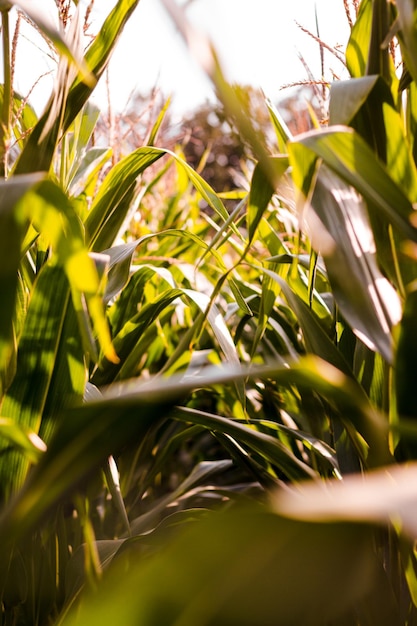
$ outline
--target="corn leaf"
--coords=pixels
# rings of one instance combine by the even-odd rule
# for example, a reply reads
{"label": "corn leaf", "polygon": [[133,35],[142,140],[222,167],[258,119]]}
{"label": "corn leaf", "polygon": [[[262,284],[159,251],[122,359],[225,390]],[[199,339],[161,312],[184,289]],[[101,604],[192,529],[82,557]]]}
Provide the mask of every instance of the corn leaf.
{"label": "corn leaf", "polygon": [[[251,242],[255,234],[256,229],[263,215],[267,208],[275,190],[270,181],[270,177],[266,175],[264,168],[257,164],[252,177],[247,212],[248,240]],[[270,170],[275,169],[274,181],[278,182],[289,166],[288,157],[270,157]]]}
{"label": "corn leaf", "polygon": [[[101,77],[107,66],[118,39],[121,34],[126,23],[138,4],[140,0],[119,0],[116,5],[106,19],[99,33],[87,51],[83,63],[94,78],[94,85],[91,81],[83,82],[77,78],[71,87],[63,105],[64,110],[52,111],[53,103],[50,104],[31,133],[15,168],[15,173],[25,173],[35,171],[49,171],[61,130],[65,133],[89,98],[94,89],[96,83]],[[48,125],[48,132],[44,135],[44,130]]]}
{"label": "corn leaf", "polygon": [[[369,210],[377,210],[405,237],[417,242],[417,229],[411,225],[410,218],[414,211],[411,202],[406,193],[391,177],[389,172],[359,135],[347,127],[332,127],[319,132],[309,132],[297,137],[297,142],[310,150],[324,161],[326,165],[361,193],[368,202]],[[298,168],[298,162],[297,143],[289,144],[289,149],[294,158],[292,162],[294,168]],[[297,181],[304,178],[296,173]]]}
{"label": "corn leaf", "polygon": [[399,39],[401,46],[401,53],[408,70],[416,82],[417,80],[417,31],[415,19],[415,2],[412,0],[396,0],[396,5],[398,13],[399,27]]}
{"label": "corn leaf", "polygon": [[391,92],[386,82],[379,76],[371,76],[348,81],[335,82],[332,88],[332,94],[329,114],[331,124],[351,126],[364,138],[387,167],[391,177],[407,194],[412,203],[417,202],[417,172],[405,131],[402,114],[396,109]]}
{"label": "corn leaf", "polygon": [[[39,276],[32,293],[31,299],[19,345],[16,374],[2,404],[1,411],[3,417],[12,419],[18,424],[39,434],[42,420],[42,416],[49,388],[55,367],[56,357],[69,296],[69,289],[61,268],[45,266]],[[12,448],[5,447],[3,442],[0,467],[0,482],[2,490],[2,498],[7,497],[18,487],[22,485],[29,467],[28,459]]]}
{"label": "corn leaf", "polygon": [[[282,626],[293,623],[315,626],[325,623],[352,623],[357,616],[368,615],[379,624],[386,618],[396,625],[395,604],[381,581],[380,567],[371,549],[373,532],[367,525],[331,524],[309,524],[285,520],[258,505],[235,507],[217,515],[212,513],[197,523],[191,523],[168,541],[161,540],[164,547],[148,559],[135,559],[128,551],[118,567],[114,568],[99,595],[90,594],[84,598],[78,610],[71,613],[63,622],[63,626],[95,626],[107,619],[145,626],[167,626],[174,623],[189,626],[198,623],[207,626],[252,626],[254,622]],[[121,581],[121,570],[129,563],[130,576]],[[337,567],[340,562],[345,563],[343,568]]]}
{"label": "corn leaf", "polygon": [[2,295],[2,303],[0,309],[0,390],[9,378],[7,372],[14,349],[14,342],[13,319],[15,312],[16,295],[18,284],[18,271],[21,254],[21,244],[27,227],[26,216],[15,207],[24,196],[41,178],[36,174],[0,182],[0,291]]}
{"label": "corn leaf", "polygon": [[[313,247],[323,256],[334,296],[343,315],[357,334],[371,349],[379,351],[389,363],[393,361],[392,328],[399,322],[402,312],[401,301],[394,288],[382,274],[377,266],[375,244],[366,211],[360,196],[326,169],[321,167],[311,199],[311,209],[307,208],[304,214],[304,219],[311,237]],[[345,268],[349,268],[348,275]]]}

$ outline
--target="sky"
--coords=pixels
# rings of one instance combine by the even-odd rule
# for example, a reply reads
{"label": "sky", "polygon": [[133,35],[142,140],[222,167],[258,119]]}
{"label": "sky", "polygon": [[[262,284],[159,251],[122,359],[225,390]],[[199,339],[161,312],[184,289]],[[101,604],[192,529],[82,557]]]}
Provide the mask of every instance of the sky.
{"label": "sky", "polygon": [[[321,39],[331,46],[346,46],[349,31],[342,0],[176,0],[180,5],[185,3],[188,20],[201,32],[206,34],[214,45],[229,80],[259,88],[274,101],[288,93],[282,86],[306,79],[307,75],[299,56],[300,52],[316,77],[321,78],[319,45],[297,26],[296,22],[315,33],[315,10],[316,6]],[[187,49],[181,37],[164,8],[161,0],[141,0],[118,43],[109,68],[109,82],[112,107],[118,111],[124,110],[134,90],[146,94],[156,85],[166,96],[172,95],[171,111],[181,115],[206,101],[214,99],[213,87]],[[55,64],[39,50],[45,46],[30,33],[19,41],[16,74],[18,80],[15,87],[25,94],[40,74],[47,73]],[[94,7],[94,19],[91,29],[94,33],[115,4],[115,0],[96,0]],[[51,78],[44,76],[32,93],[32,100],[36,108],[40,109],[51,87]],[[333,72],[338,76],[344,71],[342,66],[330,53],[324,52],[328,76]],[[102,108],[106,106],[108,92],[103,82],[96,90],[95,100]],[[54,0],[31,0],[42,5],[42,11],[56,12]]]}

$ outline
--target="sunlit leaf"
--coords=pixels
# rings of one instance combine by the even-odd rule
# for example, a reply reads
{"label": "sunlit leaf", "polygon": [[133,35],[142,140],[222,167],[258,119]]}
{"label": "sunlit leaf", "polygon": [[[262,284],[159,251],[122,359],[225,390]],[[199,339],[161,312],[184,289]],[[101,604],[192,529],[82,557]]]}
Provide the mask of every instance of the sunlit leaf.
{"label": "sunlit leaf", "polygon": [[16,209],[16,205],[32,187],[40,181],[41,177],[37,174],[21,177],[16,177],[0,183],[0,289],[2,296],[0,312],[0,389],[6,381],[8,365],[14,349],[13,317],[15,312],[16,293],[18,282],[18,270],[21,254],[21,245],[27,226],[26,221],[27,217],[20,211]]}
{"label": "sunlit leaf", "polygon": [[313,483],[309,482],[277,495],[274,499],[276,511],[293,518],[314,521],[356,521],[386,524],[390,522],[400,525],[401,530],[414,539],[417,533],[415,517],[416,496],[413,488],[417,473],[416,463],[409,463],[404,465],[389,466],[370,472],[365,476],[361,475],[345,477],[343,481],[331,480]]}
{"label": "sunlit leaf", "polygon": [[[343,315],[354,329],[372,349],[378,349],[388,362],[392,362],[392,343],[391,330],[401,319],[402,307],[400,299],[393,287],[382,274],[377,266],[375,244],[365,208],[361,199],[356,192],[321,167],[311,199],[311,208],[304,210],[304,219],[314,247],[323,257],[334,296]],[[350,268],[347,276],[346,267]]]}
{"label": "sunlit leaf", "polygon": [[[417,230],[410,224],[410,218],[413,213],[413,208],[410,200],[406,194],[406,190],[401,189],[391,178],[389,173],[367,145],[353,130],[346,127],[331,127],[319,132],[310,132],[297,137],[297,141],[310,150],[324,161],[326,165],[363,195],[370,203],[368,208],[381,211],[385,218],[406,237],[417,241]],[[295,155],[293,165],[297,168],[297,161]],[[292,144],[289,144],[290,155],[292,151]],[[297,143],[293,143],[296,150]]]}

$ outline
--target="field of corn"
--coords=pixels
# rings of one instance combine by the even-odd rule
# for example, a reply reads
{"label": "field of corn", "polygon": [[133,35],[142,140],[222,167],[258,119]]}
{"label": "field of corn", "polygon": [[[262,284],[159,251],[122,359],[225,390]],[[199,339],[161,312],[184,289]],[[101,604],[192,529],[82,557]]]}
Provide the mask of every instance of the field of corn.
{"label": "field of corn", "polygon": [[[310,109],[311,130],[293,135],[277,107],[262,97],[262,124],[245,88],[227,84],[214,50],[207,43],[203,65],[216,88],[223,117],[219,127],[232,129],[236,140],[233,164],[208,146],[191,165],[186,143],[171,139],[168,102],[157,110],[142,142],[128,151],[107,144],[101,114],[90,99],[139,0],[117,0],[99,32],[86,46],[84,34],[94,2],[56,1],[62,28],[53,30],[27,0],[0,1],[4,80],[0,93],[0,626],[352,626],[417,625],[417,0],[344,0],[351,35],[343,58],[348,78],[319,86],[326,102]],[[29,100],[13,90],[15,48],[19,45],[18,23],[24,19],[46,38],[57,59],[56,84],[43,114],[38,117]],[[192,52],[192,38],[178,4],[163,2]],[[232,171],[233,185],[204,174],[216,158]]]}

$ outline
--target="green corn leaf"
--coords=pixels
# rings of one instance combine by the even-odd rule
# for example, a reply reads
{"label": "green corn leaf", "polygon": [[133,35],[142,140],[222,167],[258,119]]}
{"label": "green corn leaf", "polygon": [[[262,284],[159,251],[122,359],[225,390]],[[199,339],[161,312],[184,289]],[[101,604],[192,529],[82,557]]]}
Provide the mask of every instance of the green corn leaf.
{"label": "green corn leaf", "polygon": [[210,299],[207,295],[197,291],[188,289],[183,289],[183,294],[198,306],[201,312],[204,313],[219,344],[226,358],[227,362],[239,367],[240,362],[235,345],[225,322],[217,306],[213,303],[210,304]]}
{"label": "green corn leaf", "polygon": [[[297,142],[322,159],[326,165],[361,193],[368,202],[368,209],[380,211],[386,220],[394,226],[405,237],[417,242],[417,229],[411,225],[410,218],[414,211],[411,202],[406,193],[390,176],[389,172],[377,158],[369,147],[358,134],[351,129],[344,127],[332,127],[319,132],[310,132],[297,137]],[[296,142],[289,144],[291,159],[294,169],[299,169],[298,157],[303,165],[303,156],[300,152]],[[295,181],[297,185],[305,178],[298,171],[295,175]]]}
{"label": "green corn leaf", "polygon": [[384,44],[389,31],[390,9],[390,4],[385,0],[373,0],[372,5],[372,18],[371,37],[368,56],[366,72],[370,75],[375,74],[381,75],[387,82],[391,82],[391,77],[395,74],[388,47],[389,46]]}
{"label": "green corn leaf", "polygon": [[[206,318],[225,356],[227,363],[239,368],[240,362],[236,347],[231,336],[228,328],[219,310],[215,304],[210,302],[209,296],[193,290],[185,289],[183,291],[184,295],[195,303]],[[245,387],[243,381],[237,381],[236,386],[239,400],[244,408],[246,403]]]}
{"label": "green corn leaf", "polygon": [[278,147],[281,154],[287,154],[287,143],[292,139],[292,135],[284,120],[282,118],[279,112],[270,100],[271,99],[266,98],[265,102],[276,134],[278,143]]}
{"label": "green corn leaf", "polygon": [[0,311],[0,393],[9,376],[7,372],[14,350],[14,340],[13,319],[15,312],[16,296],[18,285],[18,271],[21,254],[21,244],[27,227],[26,216],[15,207],[28,191],[42,179],[38,174],[14,178],[0,182],[0,289],[2,300]]}
{"label": "green corn leaf", "polygon": [[417,292],[414,288],[407,296],[404,309],[404,314],[400,325],[395,367],[396,377],[396,396],[399,415],[412,418],[417,419],[417,405],[416,394],[414,393],[416,382],[416,371],[413,365],[415,352],[417,345],[414,322],[415,322],[417,311]]}
{"label": "green corn leaf", "polygon": [[170,150],[146,146],[138,149],[120,161],[111,171],[100,186],[99,192],[94,200],[88,217],[86,221],[86,230],[89,235],[92,249],[96,251],[100,251],[111,246],[125,220],[128,211],[133,200],[137,177],[148,167],[165,155],[171,156],[184,171],[196,189],[216,213],[225,221],[229,218],[227,211],[219,197],[205,180],[180,157]]}
{"label": "green corn leaf", "polygon": [[173,414],[174,418],[183,420],[227,435],[238,441],[249,449],[264,457],[270,463],[277,468],[289,478],[293,480],[298,480],[309,477],[312,478],[316,474],[306,464],[298,459],[291,450],[286,447],[276,438],[251,428],[234,420],[193,409],[182,407],[177,407]]}
{"label": "green corn leaf", "polygon": [[80,331],[79,322],[73,304],[69,300],[65,314],[61,334],[47,396],[45,401],[39,433],[42,438],[48,444],[57,425],[56,416],[60,414],[67,406],[81,401],[85,391],[85,386],[88,373],[86,363],[86,357]]}
{"label": "green corn leaf", "polygon": [[[121,449],[142,439],[151,427],[172,415],[173,406],[177,406],[197,388],[231,384],[250,377],[275,379],[279,385],[311,388],[336,405],[344,420],[350,420],[369,444],[373,462],[389,462],[386,439],[387,425],[369,404],[364,394],[358,393],[358,386],[341,372],[323,361],[310,357],[302,359],[291,368],[270,366],[248,369],[234,366],[205,368],[201,375],[160,377],[145,383],[134,380],[110,386],[101,399],[65,411],[58,420],[58,426],[46,451],[22,488],[3,511],[0,520],[0,536],[13,540],[20,538],[38,523],[40,518],[67,493],[85,482],[88,476],[99,468],[109,455],[117,455]],[[278,452],[275,437],[266,438],[246,426],[230,420],[231,435],[238,438],[242,433],[248,446],[257,441],[264,454],[278,455],[281,460],[287,458],[286,466],[289,471],[295,471],[298,476],[315,473],[301,461],[296,462],[283,451]],[[211,416],[207,418],[207,427],[212,428],[216,425]],[[192,416],[184,414],[180,419],[193,421]],[[7,544],[0,544],[0,550],[7,550]],[[199,415],[200,422],[206,417]]]}
{"label": "green corn leaf", "polygon": [[[112,330],[113,336],[116,336],[122,329],[127,322],[136,316],[139,306],[142,305],[145,287],[148,281],[152,279],[154,275],[153,267],[147,266],[141,266],[134,271],[128,282],[113,305],[108,310],[108,317]],[[109,285],[112,283],[109,279]]]}
{"label": "green corn leaf", "polygon": [[[73,179],[77,175],[81,177],[80,169],[83,170],[86,166],[82,164],[86,160],[90,139],[100,115],[100,109],[88,101],[74,121],[68,132],[63,139],[63,145],[60,157],[60,172],[61,182],[66,189],[74,185]],[[93,150],[94,159],[89,155],[87,162],[91,170],[91,164],[99,155],[99,149]],[[104,152],[103,147],[100,151]]]}
{"label": "green corn leaf", "polygon": [[140,242],[137,240],[128,244],[124,244],[110,248],[102,253],[109,256],[109,265],[108,278],[104,298],[105,303],[107,303],[122,291],[129,279],[132,261],[133,256]]}
{"label": "green corn leaf", "polygon": [[[417,378],[414,364],[417,345],[415,329],[415,322],[417,311],[417,292],[414,286],[407,295],[405,303],[404,312],[399,329],[398,342],[396,353],[394,372],[395,378],[395,393],[397,412],[399,423],[404,419],[408,418],[414,421],[417,419],[417,404],[415,391]],[[417,459],[417,447],[414,440],[407,441],[405,436],[400,443],[401,456],[402,460]]]}
{"label": "green corn leaf", "polygon": [[134,196],[137,177],[147,168],[163,156],[164,152],[159,149],[151,147],[144,147],[138,149],[120,161],[109,173],[101,184],[98,192],[94,199],[89,213],[85,222],[85,226],[92,250],[99,252],[111,247],[121,227],[124,222]]}
{"label": "green corn leaf", "polygon": [[[31,299],[19,345],[16,374],[2,404],[1,410],[2,416],[15,420],[18,424],[39,434],[43,412],[54,369],[64,319],[69,297],[69,289],[61,268],[45,266],[39,275],[31,296]],[[3,499],[23,483],[29,464],[27,459],[9,447],[5,449],[3,444],[0,468],[0,481]]]}
{"label": "green corn leaf", "polygon": [[[247,211],[248,243],[252,241],[259,223],[267,208],[275,190],[271,184],[270,179],[265,173],[265,169],[257,163],[252,177]],[[270,157],[270,169],[275,169],[274,181],[278,182],[288,168],[289,164],[287,157]]]}
{"label": "green corn leaf", "polygon": [[[153,526],[161,512],[187,494],[201,485],[204,485],[209,479],[226,470],[231,468],[233,462],[227,458],[222,460],[201,462],[195,465],[189,475],[176,488],[153,507],[149,512],[144,514],[132,521],[131,527],[131,531],[133,535],[147,531]],[[128,543],[124,544],[123,549],[130,547],[128,539]],[[129,542],[134,543],[135,537]]]}
{"label": "green corn leaf", "polygon": [[[380,566],[372,549],[373,532],[367,525],[337,524],[311,524],[286,520],[271,513],[268,508],[254,504],[234,507],[220,513],[210,513],[204,518],[183,527],[181,532],[159,537],[162,548],[148,558],[138,559],[127,551],[119,564],[109,572],[109,576],[98,594],[88,594],[63,622],[63,626],[97,626],[107,620],[142,626],[192,625],[197,623],[206,626],[250,626],[257,624],[284,626],[293,623],[315,626],[325,623],[354,623],[356,617],[371,616],[372,623],[391,623],[397,625],[394,600],[386,591]],[[129,577],[121,576],[129,564]]]}
{"label": "green corn leaf", "polygon": [[[111,360],[118,360],[111,343],[110,335],[104,313],[100,290],[100,282],[96,267],[92,258],[88,255],[84,242],[84,234],[82,225],[72,203],[59,187],[50,181],[42,181],[31,194],[26,205],[19,207],[33,222],[37,229],[53,247],[58,263],[63,266],[69,281],[74,307],[79,317],[81,330],[90,326],[90,316],[100,346]],[[84,333],[83,337],[86,343],[86,351],[90,352],[93,359],[96,351],[94,342],[90,341],[88,333]],[[84,300],[88,308],[88,315],[85,309]]]}
{"label": "green corn leaf", "polygon": [[391,92],[385,80],[378,76],[371,76],[353,80],[337,82],[332,86],[330,104],[330,123],[349,126],[353,127],[367,142],[385,164],[392,178],[405,192],[412,203],[417,202],[417,172],[405,131],[403,117],[395,106]]}
{"label": "green corn leaf", "polygon": [[317,316],[300,296],[295,293],[284,279],[278,273],[264,267],[263,271],[270,280],[276,283],[282,291],[291,309],[294,313],[303,331],[303,336],[308,352],[314,354],[328,362],[348,376],[354,379],[352,372],[341,354],[324,329]]}
{"label": "green corn leaf", "polygon": [[[90,148],[85,152],[80,161],[77,169],[73,172],[73,176],[69,183],[68,192],[72,197],[82,196],[93,197],[97,187],[99,175],[105,163],[110,159],[112,151],[111,148]],[[84,221],[88,214],[87,208],[80,216]]]}
{"label": "green corn leaf", "polygon": [[333,83],[331,87],[331,96],[329,104],[329,125],[342,125],[349,126],[366,102],[376,85],[381,82],[381,78],[377,75],[363,76],[357,78]]}
{"label": "green corn leaf", "polygon": [[[127,21],[139,3],[139,0],[119,0],[106,19],[99,33],[89,48],[82,63],[94,78],[94,85],[91,81],[83,82],[84,75],[81,80],[77,78],[71,87],[65,100],[64,110],[53,111],[53,103],[49,106],[30,135],[23,151],[15,167],[15,173],[25,173],[35,171],[49,171],[61,129],[65,133],[88,100],[94,89],[96,83],[101,77],[107,66],[118,39]],[[48,128],[48,132],[44,133],[45,128]]]}
{"label": "green corn leaf", "polygon": [[388,362],[392,362],[392,342],[391,331],[401,318],[402,308],[400,299],[393,287],[377,267],[375,245],[366,210],[359,195],[324,168],[320,168],[315,187],[310,201],[311,209],[307,208],[304,214],[304,220],[311,237],[313,247],[323,256],[334,297],[344,317],[362,340],[373,350],[378,350]]}
{"label": "green corn leaf", "polygon": [[109,384],[116,376],[125,378],[134,376],[137,372],[138,363],[140,362],[141,350],[140,340],[142,336],[149,327],[165,309],[171,305],[178,297],[182,295],[182,290],[178,289],[168,289],[152,302],[145,303],[136,315],[125,323],[113,340],[114,349],[118,355],[120,360],[119,364],[115,363],[110,363],[104,359],[100,363],[98,368],[92,379],[93,383],[99,386],[103,384]]}
{"label": "green corn leaf", "polygon": [[147,145],[152,146],[155,144],[159,131],[164,120],[169,107],[171,103],[171,98],[168,98],[165,103],[158,115],[156,120],[151,130],[148,141],[147,140]]}
{"label": "green corn leaf", "polygon": [[351,76],[355,78],[366,76],[366,71],[370,46],[372,29],[372,0],[362,0],[357,17],[352,29],[346,52],[346,57],[347,67]]}
{"label": "green corn leaf", "polygon": [[401,47],[401,53],[408,69],[414,80],[417,81],[417,32],[415,16],[415,2],[412,0],[396,0],[396,6],[398,14],[399,28],[398,36]]}
{"label": "green corn leaf", "polygon": [[303,443],[304,446],[314,452],[318,458],[320,458],[324,465],[332,468],[335,477],[340,476],[337,458],[335,450],[321,440],[304,431],[288,427],[278,423],[264,420],[251,420],[248,422],[259,428],[266,428],[273,432],[281,433]]}
{"label": "green corn leaf", "polygon": [[0,436],[3,441],[7,441],[11,445],[15,446],[21,450],[29,461],[34,463],[38,462],[46,450],[47,448],[44,442],[34,431],[24,427],[18,423],[15,419],[3,417],[0,417]]}
{"label": "green corn leaf", "polygon": [[251,349],[251,357],[254,356],[265,331],[272,312],[274,308],[280,289],[279,285],[269,274],[265,274],[262,281],[262,292],[258,316],[258,323],[255,332]]}
{"label": "green corn leaf", "polygon": [[178,164],[184,171],[195,188],[211,208],[226,222],[229,217],[228,212],[220,198],[207,182],[190,166],[186,162],[186,161],[170,150],[163,150],[163,153],[167,154],[173,157]]}
{"label": "green corn leaf", "polygon": [[414,162],[417,163],[417,144],[416,140],[417,134],[417,84],[413,81],[409,87],[407,93],[406,123],[407,140],[413,155]]}

